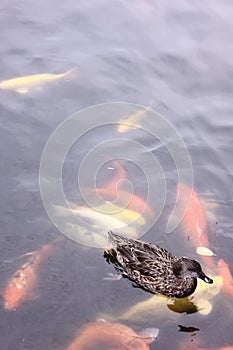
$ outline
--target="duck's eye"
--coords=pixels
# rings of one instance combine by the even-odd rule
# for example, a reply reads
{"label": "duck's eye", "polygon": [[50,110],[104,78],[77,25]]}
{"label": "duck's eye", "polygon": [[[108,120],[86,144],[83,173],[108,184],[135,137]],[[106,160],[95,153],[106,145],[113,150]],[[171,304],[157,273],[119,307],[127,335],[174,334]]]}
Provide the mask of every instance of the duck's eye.
{"label": "duck's eye", "polygon": [[182,264],[181,266],[180,262],[175,262],[172,267],[173,272],[177,277],[180,276],[182,268]]}

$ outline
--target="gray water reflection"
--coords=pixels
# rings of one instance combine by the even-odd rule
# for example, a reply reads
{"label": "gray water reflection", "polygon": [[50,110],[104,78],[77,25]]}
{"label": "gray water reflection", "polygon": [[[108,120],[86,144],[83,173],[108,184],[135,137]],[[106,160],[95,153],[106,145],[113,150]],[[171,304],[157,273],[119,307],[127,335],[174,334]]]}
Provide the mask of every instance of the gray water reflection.
{"label": "gray water reflection", "polygon": [[[209,219],[209,243],[216,253],[215,262],[224,257],[233,272],[232,180],[232,133],[233,129],[232,108],[232,34],[232,19],[233,5],[228,1],[202,1],[190,2],[183,0],[178,2],[142,0],[130,1],[69,1],[32,2],[27,0],[10,2],[3,0],[0,5],[1,66],[0,71],[1,81],[16,77],[44,73],[59,73],[78,66],[78,75],[74,79],[58,81],[22,94],[12,91],[0,90],[1,202],[1,234],[0,241],[1,291],[3,291],[13,273],[26,261],[26,257],[18,258],[24,253],[40,249],[43,245],[56,239],[60,234],[49,220],[43,207],[39,191],[38,176],[41,154],[51,132],[70,115],[83,108],[99,103],[115,101],[125,101],[147,106],[152,99],[154,108],[168,118],[174,125],[183,137],[192,158],[194,173],[194,187],[199,194],[212,199],[218,203],[214,217]],[[10,312],[3,308],[4,302],[2,292],[0,326],[1,348],[5,350],[16,349],[65,349],[72,341],[77,330],[87,322],[94,322],[100,314],[115,315],[150,297],[142,291],[133,288],[128,281],[109,282],[102,280],[110,270],[103,258],[101,250],[86,248],[64,238],[41,263],[37,276],[36,296],[29,298],[15,311]],[[182,341],[204,348],[220,348],[233,342],[231,329],[232,319],[232,300],[221,293],[212,299],[213,312],[203,317],[199,313],[177,314],[168,309],[161,308],[161,313],[154,312],[153,318],[144,317],[138,321],[125,321],[128,326],[138,330],[152,325],[160,329],[160,337],[149,349],[179,348]],[[166,174],[168,193],[165,211],[156,226],[143,238],[155,241],[178,255],[194,255],[192,246],[183,239],[183,233],[178,228],[173,235],[164,235],[164,229],[174,198],[174,187],[177,180],[173,165],[162,147],[151,139],[146,141],[148,146],[159,159]],[[72,190],[72,183],[78,163],[88,149],[88,141],[70,155],[71,166],[64,179],[64,186]],[[201,331],[193,337],[178,331],[178,324],[197,327]],[[139,195],[144,195],[143,178],[139,175],[135,181]],[[129,135],[140,142],[141,135],[137,132]],[[134,174],[133,168],[126,163],[128,172]],[[108,175],[105,171],[103,181],[108,180]]]}

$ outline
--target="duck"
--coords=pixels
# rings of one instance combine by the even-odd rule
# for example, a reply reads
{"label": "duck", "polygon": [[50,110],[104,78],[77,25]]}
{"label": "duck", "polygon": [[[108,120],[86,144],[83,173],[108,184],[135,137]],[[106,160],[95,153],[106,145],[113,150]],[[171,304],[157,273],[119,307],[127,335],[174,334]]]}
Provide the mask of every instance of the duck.
{"label": "duck", "polygon": [[127,238],[119,234],[109,231],[108,236],[109,241],[113,244],[114,248],[109,249],[105,251],[104,256],[109,263],[113,263],[118,271],[125,277],[136,283],[137,286],[151,293],[163,295],[170,298],[185,298],[193,294],[197,286],[197,278],[201,278],[204,282],[212,284],[213,280],[204,273],[201,266],[198,261],[190,259],[186,257],[178,257],[172,254],[165,249],[158,246],[158,245],[149,243],[134,239]]}

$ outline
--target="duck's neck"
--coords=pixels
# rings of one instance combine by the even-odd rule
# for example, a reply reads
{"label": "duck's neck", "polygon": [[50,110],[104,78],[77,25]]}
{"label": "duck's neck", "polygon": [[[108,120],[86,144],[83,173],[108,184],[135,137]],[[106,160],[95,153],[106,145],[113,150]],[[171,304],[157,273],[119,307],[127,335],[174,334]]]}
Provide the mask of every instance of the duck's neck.
{"label": "duck's neck", "polygon": [[190,295],[195,291],[197,284],[197,279],[194,277],[188,277],[181,279],[177,279],[179,280],[178,282],[179,284],[177,289],[176,296],[174,297],[180,298],[184,298]]}

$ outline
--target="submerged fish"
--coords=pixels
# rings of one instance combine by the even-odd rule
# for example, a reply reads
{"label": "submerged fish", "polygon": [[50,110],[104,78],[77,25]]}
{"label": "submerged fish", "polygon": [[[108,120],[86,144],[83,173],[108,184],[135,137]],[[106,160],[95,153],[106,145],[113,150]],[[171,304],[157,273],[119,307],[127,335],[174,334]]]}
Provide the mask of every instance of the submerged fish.
{"label": "submerged fish", "polygon": [[[188,233],[196,248],[203,247],[196,250],[203,251],[204,248],[210,252],[210,251],[207,233],[207,219],[205,209],[197,193],[186,185],[182,183],[178,183],[176,187],[177,197],[178,198],[179,216],[184,215],[181,224],[182,228]],[[209,266],[213,266],[213,261],[211,256],[203,258],[204,262]]]}
{"label": "submerged fish", "polygon": [[[144,216],[144,217],[148,217],[153,218],[154,216],[154,212],[151,206],[144,199],[137,195],[128,192],[123,190],[118,190],[117,193],[117,205],[126,209],[131,210],[140,214]],[[97,188],[94,190],[106,199],[104,200],[112,201],[116,198],[115,189],[105,188]]]}
{"label": "submerged fish", "polygon": [[151,330],[148,334],[144,335],[137,334],[130,328],[119,323],[110,323],[103,320],[97,322],[88,324],[83,327],[78,333],[74,340],[65,350],[84,350],[94,347],[102,346],[103,349],[108,349],[112,348],[122,350],[149,350],[148,344],[152,343],[157,336],[159,330],[155,329],[153,333]]}
{"label": "submerged fish", "polygon": [[[76,205],[77,204],[69,202],[70,208],[59,206],[54,206],[54,215],[66,218],[63,222],[63,232],[67,233],[72,232],[72,239],[85,245],[92,246],[103,247],[105,248],[109,246],[107,235],[107,230],[114,227],[116,231],[123,229],[126,235],[127,236],[138,238],[137,229],[138,228],[129,226],[127,222],[132,221],[132,217],[136,218],[133,213],[123,208],[118,210],[119,213],[113,214],[105,212],[106,207],[94,208]],[[137,217],[136,223],[139,225],[144,223],[144,218]],[[74,213],[80,220],[74,225],[73,219]],[[131,219],[127,218],[130,214]],[[84,228],[88,226],[88,230]],[[115,210],[118,207],[114,206]]]}
{"label": "submerged fish", "polygon": [[38,268],[45,255],[49,251],[52,249],[53,243],[47,244],[43,246],[38,250],[30,253],[29,256],[28,261],[20,267],[20,269],[16,271],[10,279],[3,293],[4,305],[5,309],[9,310],[13,310],[20,306],[21,303],[27,300],[33,299],[35,298],[34,289],[37,282],[37,278]]}
{"label": "submerged fish", "polygon": [[[170,309],[171,310],[177,315],[181,313],[192,313],[199,312],[202,316],[207,315],[211,312],[212,308],[212,301],[215,296],[220,292],[223,285],[222,277],[218,276],[210,276],[214,280],[214,284],[206,284],[204,281],[200,280],[198,284],[194,295],[191,297],[180,299],[176,299],[165,297],[166,296],[155,295],[143,301],[137,303],[118,315],[114,316],[108,315],[103,315],[101,316],[111,320],[118,321],[131,321],[136,323],[141,321],[145,319],[155,322],[158,317],[161,319],[161,317],[170,318],[172,317]],[[173,315],[175,318],[175,314]]]}
{"label": "submerged fish", "polygon": [[[182,222],[182,227],[190,234],[192,239],[197,247],[202,246],[208,247],[207,229],[207,222],[204,208],[196,192],[185,184],[179,183],[176,188],[177,194],[180,192],[179,197],[179,204],[180,210],[184,215]],[[186,208],[187,202],[187,196],[191,195],[189,204]]]}
{"label": "submerged fish", "polygon": [[154,218],[154,211],[150,205],[144,199],[139,196],[121,189],[119,189],[119,182],[126,179],[126,173],[124,169],[120,163],[115,159],[114,164],[117,169],[117,172],[115,176],[105,187],[101,187],[93,189],[88,190],[96,193],[106,201],[113,202],[112,204],[118,206],[118,207],[132,212],[130,215],[128,211],[129,216],[134,212],[141,217],[143,216],[144,220],[147,217]]}
{"label": "submerged fish", "polygon": [[229,267],[227,263],[222,259],[220,259],[219,262],[219,275],[222,277],[223,281],[223,292],[227,295],[231,297],[233,297],[233,278]]}
{"label": "submerged fish", "polygon": [[68,79],[71,75],[77,68],[74,68],[64,73],[56,74],[39,74],[20,77],[6,80],[0,82],[0,89],[6,90],[10,90],[15,91],[22,94],[26,93],[30,90],[41,86],[45,84],[53,82],[63,78],[67,78]]}
{"label": "submerged fish", "polygon": [[72,212],[77,215],[81,218],[87,223],[95,228],[103,229],[107,230],[109,227],[119,229],[126,228],[127,225],[134,221],[138,223],[138,225],[143,225],[145,222],[144,218],[139,214],[130,210],[119,207],[110,203],[100,206],[94,207],[90,207],[80,206],[70,202],[69,201],[70,209],[59,206],[54,206],[55,210],[57,214],[65,216],[69,216]]}
{"label": "submerged fish", "polygon": [[127,179],[126,172],[124,168],[121,163],[117,160],[113,161],[114,168],[113,168],[116,172],[116,173],[109,183],[108,183],[102,187],[95,187],[97,188],[90,190],[95,193],[96,193],[105,200],[108,201],[110,195],[112,201],[117,200],[119,195],[118,194],[118,189],[121,181],[125,180]]}
{"label": "submerged fish", "polygon": [[134,113],[126,118],[125,118],[119,122],[121,123],[118,126],[117,131],[120,133],[124,133],[136,127],[141,127],[137,124],[140,120],[140,119],[144,117],[149,110],[151,110],[151,104],[144,108],[139,110]]}
{"label": "submerged fish", "polygon": [[125,169],[124,168],[121,163],[117,160],[114,160],[113,163],[114,166],[117,171],[115,177],[114,175],[113,179],[104,187],[107,188],[111,191],[115,191],[115,198],[117,198],[118,197],[117,188],[118,185],[121,181],[126,179],[127,178]]}
{"label": "submerged fish", "polygon": [[120,220],[127,225],[131,223],[135,223],[135,225],[140,226],[144,225],[145,224],[145,220],[143,216],[139,213],[135,211],[128,209],[126,209],[110,203],[106,203],[108,204],[101,205],[96,208],[92,208],[97,210],[99,211],[115,217]]}

